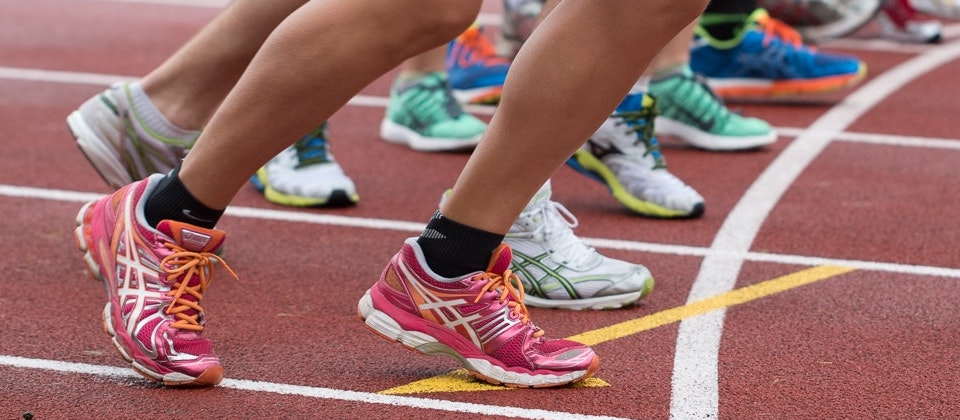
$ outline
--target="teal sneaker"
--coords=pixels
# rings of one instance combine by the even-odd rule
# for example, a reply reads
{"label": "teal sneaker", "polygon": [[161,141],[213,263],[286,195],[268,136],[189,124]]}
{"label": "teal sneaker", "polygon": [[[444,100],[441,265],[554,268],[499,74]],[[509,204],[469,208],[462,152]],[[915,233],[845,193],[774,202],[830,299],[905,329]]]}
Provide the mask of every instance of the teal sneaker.
{"label": "teal sneaker", "polygon": [[391,90],[390,100],[380,127],[380,135],[385,141],[408,146],[414,150],[427,152],[471,150],[477,145],[486,127],[486,123],[464,111],[452,94],[446,76],[440,72],[432,72],[420,78],[403,82],[397,82]]}
{"label": "teal sneaker", "polygon": [[680,139],[695,147],[710,150],[735,150],[754,149],[768,145],[776,141],[777,135],[774,129],[766,122],[756,118],[746,117],[730,111],[708,86],[704,78],[693,73],[687,65],[680,72],[652,81],[649,87],[649,93],[657,98],[659,113],[655,125],[657,135],[669,135]]}

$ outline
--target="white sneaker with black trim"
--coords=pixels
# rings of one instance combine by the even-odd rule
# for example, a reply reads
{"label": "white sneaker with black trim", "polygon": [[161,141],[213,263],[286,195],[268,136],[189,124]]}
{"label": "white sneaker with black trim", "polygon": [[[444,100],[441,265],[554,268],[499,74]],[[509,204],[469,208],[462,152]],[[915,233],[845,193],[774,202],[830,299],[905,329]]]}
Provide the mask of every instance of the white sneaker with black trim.
{"label": "white sneaker with black trim", "polygon": [[574,169],[604,184],[618,201],[632,211],[643,216],[659,218],[694,218],[704,214],[704,199],[698,192],[668,171],[658,141],[654,135],[654,121],[657,117],[655,100],[649,95],[635,93],[627,96],[616,110],[591,137],[566,163]]}
{"label": "white sneaker with black trim", "polygon": [[572,232],[579,222],[564,206],[551,200],[551,188],[549,180],[535,196],[509,230],[505,241],[513,250],[511,269],[523,283],[526,304],[533,307],[556,308],[577,310],[592,309],[613,309],[632,305],[652,291],[655,282],[648,269],[641,265],[606,257],[587,245]]}

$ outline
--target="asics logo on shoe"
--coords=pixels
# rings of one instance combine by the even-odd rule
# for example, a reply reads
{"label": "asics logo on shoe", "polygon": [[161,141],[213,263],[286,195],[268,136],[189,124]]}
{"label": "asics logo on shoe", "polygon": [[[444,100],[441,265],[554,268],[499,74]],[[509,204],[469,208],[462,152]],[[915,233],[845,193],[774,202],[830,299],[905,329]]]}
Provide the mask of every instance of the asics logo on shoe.
{"label": "asics logo on shoe", "polygon": [[[418,302],[417,306],[425,319],[432,319],[436,322],[455,331],[462,336],[470,340],[480,349],[486,349],[486,344],[498,338],[511,328],[521,323],[521,318],[510,317],[510,308],[506,304],[501,308],[484,316],[480,307],[464,316],[463,312],[471,312],[463,309],[474,302],[452,296],[439,296],[418,281],[404,282],[411,287],[411,296]],[[402,263],[398,265],[404,272],[403,277],[408,278],[416,278],[407,265]]]}
{"label": "asics logo on shoe", "polygon": [[190,249],[204,249],[210,241],[211,237],[208,235],[186,229],[181,229],[181,239],[185,248]]}
{"label": "asics logo on shoe", "polygon": [[[527,255],[513,249],[513,256],[512,267],[515,272],[525,274],[520,278],[524,280],[524,288],[527,293],[544,298],[548,297],[544,286],[550,283],[554,283],[565,291],[570,299],[582,299],[575,286],[569,279],[558,271],[563,269],[563,266],[552,267],[545,261],[551,256],[546,253],[536,256]],[[536,278],[533,273],[539,271],[545,273],[542,277]]]}

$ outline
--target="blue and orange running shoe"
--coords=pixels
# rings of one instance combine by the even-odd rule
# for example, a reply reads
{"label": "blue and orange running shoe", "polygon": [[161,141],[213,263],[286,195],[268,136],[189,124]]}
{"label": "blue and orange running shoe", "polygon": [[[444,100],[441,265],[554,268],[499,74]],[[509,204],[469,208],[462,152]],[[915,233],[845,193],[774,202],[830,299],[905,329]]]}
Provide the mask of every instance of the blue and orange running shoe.
{"label": "blue and orange running shoe", "polygon": [[446,65],[450,85],[457,100],[464,103],[477,104],[495,104],[499,102],[505,78],[510,66],[510,60],[497,55],[496,49],[478,25],[473,25],[451,42],[447,54]]}
{"label": "blue and orange running shoe", "polygon": [[803,45],[801,36],[789,26],[769,17],[765,10],[757,9],[746,21],[734,38],[729,40],[716,40],[703,27],[710,24],[709,15],[704,15],[696,30],[697,38],[692,46],[690,66],[694,72],[702,74],[708,78],[708,83],[715,93],[725,98],[764,97],[815,93],[831,91],[854,85],[862,81],[866,74],[866,63],[853,57],[822,52]]}
{"label": "blue and orange running shoe", "polygon": [[385,268],[379,280],[367,291],[358,304],[358,313],[368,329],[389,340],[425,354],[440,354],[454,357],[474,376],[489,383],[514,387],[551,387],[573,383],[592,376],[599,366],[599,358],[589,346],[564,339],[546,339],[543,331],[532,322],[524,302],[523,285],[509,269],[512,255],[509,245],[501,245],[493,254],[486,272],[477,272],[458,278],[444,278],[432,272],[426,263],[416,238],[409,238]]}
{"label": "blue and orange running shoe", "polygon": [[[124,359],[131,363],[133,368],[148,379],[170,386],[208,386],[218,384],[223,376],[223,369],[210,341],[203,337],[205,317],[200,303],[213,277],[213,264],[222,261],[217,254],[226,238],[223,231],[203,228],[165,219],[155,228],[147,225],[143,215],[143,200],[164,176],[156,174],[122,188],[110,195],[86,204],[78,213],[75,237],[91,275],[105,284],[108,297],[103,313],[104,330],[111,335],[113,344]],[[224,264],[230,275],[237,276]]]}

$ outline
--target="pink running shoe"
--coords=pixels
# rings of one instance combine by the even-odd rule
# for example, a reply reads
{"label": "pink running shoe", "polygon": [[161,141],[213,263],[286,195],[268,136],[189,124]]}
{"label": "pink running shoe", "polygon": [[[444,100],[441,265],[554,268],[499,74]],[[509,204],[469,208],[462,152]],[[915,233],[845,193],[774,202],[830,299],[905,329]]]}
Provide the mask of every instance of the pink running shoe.
{"label": "pink running shoe", "polygon": [[388,339],[425,354],[441,354],[455,357],[474,376],[493,384],[501,384],[512,387],[552,387],[576,382],[591,376],[599,367],[599,358],[589,346],[563,339],[546,339],[543,331],[531,322],[524,301],[523,288],[517,277],[509,270],[512,254],[508,245],[501,245],[494,253],[487,271],[470,274],[451,281],[444,281],[427,267],[421,250],[415,238],[410,238],[388,264],[378,282],[365,293],[358,305],[359,316],[370,330]]}
{"label": "pink running shoe", "polygon": [[[212,279],[213,262],[224,262],[214,253],[222,246],[226,233],[168,220],[163,220],[155,230],[145,223],[142,199],[164,176],[157,174],[122,188],[110,195],[86,204],[78,213],[75,237],[92,276],[103,281],[107,290],[108,300],[103,312],[104,330],[113,337],[112,342],[123,358],[130,362],[135,370],[149,379],[171,386],[206,386],[218,384],[223,377],[223,369],[208,340],[201,336],[206,321],[200,302]],[[225,268],[236,278],[235,274],[224,264]]]}

